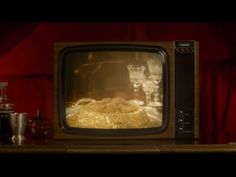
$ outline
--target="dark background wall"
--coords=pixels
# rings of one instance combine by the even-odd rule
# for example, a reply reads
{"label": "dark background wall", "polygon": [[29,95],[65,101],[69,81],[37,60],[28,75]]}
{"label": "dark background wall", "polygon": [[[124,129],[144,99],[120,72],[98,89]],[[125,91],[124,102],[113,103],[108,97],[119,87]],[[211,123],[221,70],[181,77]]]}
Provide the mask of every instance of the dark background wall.
{"label": "dark background wall", "polygon": [[195,40],[199,41],[200,51],[199,57],[200,63],[200,83],[199,87],[200,91],[200,137],[202,142],[213,143],[226,143],[232,141],[236,141],[236,76],[236,23],[34,23],[9,23],[0,25],[0,80],[9,82],[8,90],[8,96],[12,99],[15,104],[16,111],[21,112],[28,112],[30,117],[35,116],[37,109],[42,109],[44,117],[53,121],[53,43],[58,42],[108,41],[153,41],[176,40]]}

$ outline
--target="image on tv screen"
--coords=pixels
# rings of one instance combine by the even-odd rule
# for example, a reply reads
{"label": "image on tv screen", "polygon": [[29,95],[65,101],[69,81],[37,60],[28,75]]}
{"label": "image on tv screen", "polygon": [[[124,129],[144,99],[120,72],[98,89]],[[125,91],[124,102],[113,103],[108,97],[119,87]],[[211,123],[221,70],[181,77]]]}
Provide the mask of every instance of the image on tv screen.
{"label": "image on tv screen", "polygon": [[163,121],[163,61],[165,61],[165,57],[162,52],[138,51],[94,51],[69,52],[65,55],[64,64],[63,86],[66,123],[68,127],[75,128],[110,129],[126,129],[149,128],[157,128],[161,126]]}

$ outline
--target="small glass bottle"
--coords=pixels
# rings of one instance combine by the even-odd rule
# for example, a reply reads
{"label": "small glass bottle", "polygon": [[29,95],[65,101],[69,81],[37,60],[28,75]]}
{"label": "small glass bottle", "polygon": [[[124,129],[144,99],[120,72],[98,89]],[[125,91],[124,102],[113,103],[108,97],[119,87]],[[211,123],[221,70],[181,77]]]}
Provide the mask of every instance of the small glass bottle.
{"label": "small glass bottle", "polygon": [[30,119],[28,123],[27,128],[30,134],[31,138],[39,139],[50,138],[51,138],[52,134],[52,127],[51,122],[43,117],[41,110],[37,110],[37,114],[35,118],[34,119]]}
{"label": "small glass bottle", "polygon": [[8,82],[0,82],[0,138],[3,139],[9,139],[12,135],[12,133],[10,123],[10,113],[13,113],[14,111],[14,105],[11,100],[7,97],[6,91],[7,85],[8,87]]}

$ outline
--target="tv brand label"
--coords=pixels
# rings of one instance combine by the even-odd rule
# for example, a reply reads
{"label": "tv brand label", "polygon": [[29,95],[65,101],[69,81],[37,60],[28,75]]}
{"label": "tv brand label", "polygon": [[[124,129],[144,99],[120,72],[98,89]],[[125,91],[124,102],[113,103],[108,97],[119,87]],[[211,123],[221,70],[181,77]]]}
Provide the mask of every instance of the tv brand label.
{"label": "tv brand label", "polygon": [[193,42],[176,42],[176,47],[193,47]]}

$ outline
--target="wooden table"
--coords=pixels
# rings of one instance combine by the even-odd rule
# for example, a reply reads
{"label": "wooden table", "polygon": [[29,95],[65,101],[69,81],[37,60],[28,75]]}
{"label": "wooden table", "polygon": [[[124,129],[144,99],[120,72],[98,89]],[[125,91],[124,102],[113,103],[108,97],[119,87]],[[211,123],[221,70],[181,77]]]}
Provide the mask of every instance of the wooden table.
{"label": "wooden table", "polygon": [[204,153],[227,153],[236,154],[236,143],[226,144],[200,144],[197,142],[191,142],[183,143],[185,142],[165,141],[151,141],[147,140],[143,141],[93,141],[59,140],[30,140],[21,145],[14,144],[10,143],[0,143],[0,153],[3,154],[19,153],[30,154],[102,154],[150,154],[169,154]]}

